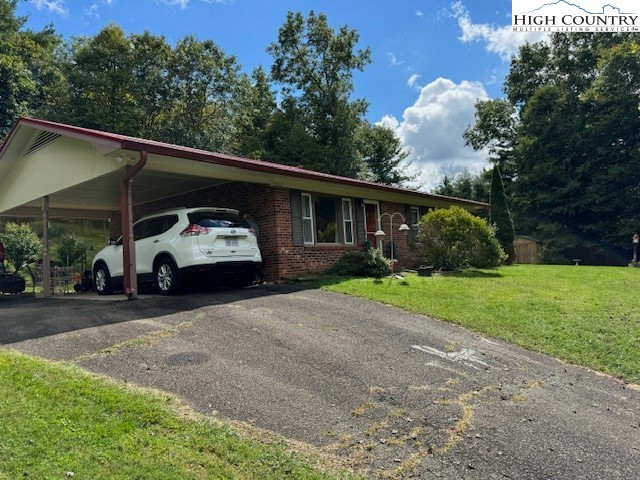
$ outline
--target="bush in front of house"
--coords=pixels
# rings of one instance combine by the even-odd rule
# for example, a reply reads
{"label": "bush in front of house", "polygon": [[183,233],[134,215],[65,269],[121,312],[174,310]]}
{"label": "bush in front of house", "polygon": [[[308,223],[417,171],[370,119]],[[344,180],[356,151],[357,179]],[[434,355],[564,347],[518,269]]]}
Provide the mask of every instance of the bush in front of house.
{"label": "bush in front of house", "polygon": [[506,255],[495,235],[495,230],[484,219],[477,217],[460,207],[452,207],[448,209],[437,209],[426,214],[420,221],[419,240],[423,262],[441,270],[452,270],[470,268],[494,268],[504,262]]}
{"label": "bush in front of house", "polygon": [[361,250],[357,250],[346,252],[334,266],[328,272],[332,274],[341,276],[370,277],[379,278],[391,274],[391,266],[388,260],[383,256],[379,250],[373,248],[368,244]]}

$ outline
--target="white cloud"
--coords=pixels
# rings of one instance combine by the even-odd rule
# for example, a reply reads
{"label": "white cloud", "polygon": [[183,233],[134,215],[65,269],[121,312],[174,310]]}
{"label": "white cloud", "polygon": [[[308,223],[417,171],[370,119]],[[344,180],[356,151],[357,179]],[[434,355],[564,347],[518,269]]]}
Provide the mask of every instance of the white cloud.
{"label": "white cloud", "polygon": [[419,17],[423,17],[424,15],[424,13],[422,11],[418,10],[416,10],[415,15]]}
{"label": "white cloud", "polygon": [[389,61],[391,66],[395,66],[400,65],[404,63],[404,61],[400,61],[396,58],[394,54],[390,52],[388,52],[387,51],[386,56]]}
{"label": "white cloud", "polygon": [[416,102],[405,110],[401,122],[393,116],[386,115],[379,123],[392,129],[401,140],[404,148],[411,152],[408,158],[412,163],[411,169],[419,175],[418,183],[422,184],[422,189],[431,190],[441,181],[444,175],[452,176],[466,169],[472,173],[478,173],[489,166],[486,152],[477,152],[466,146],[462,135],[467,128],[474,123],[475,105],[478,99],[487,99],[487,94],[481,83],[464,81],[459,84],[444,78],[439,78],[422,88]]}
{"label": "white cloud", "polygon": [[30,0],[30,2],[36,9],[41,10],[47,10],[53,13],[56,13],[60,15],[65,16],[68,14],[68,10],[65,6],[65,0]]}
{"label": "white cloud", "polygon": [[414,74],[408,79],[407,84],[408,86],[417,88],[419,91],[421,88],[418,84],[417,86],[417,81],[420,77],[420,75],[418,74]]}
{"label": "white cloud", "polygon": [[86,17],[94,18],[98,19],[100,18],[99,9],[98,5],[95,3],[88,7],[83,7],[83,15]]}
{"label": "white cloud", "polygon": [[161,3],[171,6],[177,6],[181,9],[185,9],[187,6],[189,2],[189,0],[157,0]]}
{"label": "white cloud", "polygon": [[503,61],[508,61],[518,52],[519,47],[527,43],[532,43],[548,39],[550,34],[541,32],[514,32],[510,25],[499,27],[487,24],[474,24],[466,7],[461,2],[457,2],[452,5],[452,16],[456,18],[462,34],[459,38],[462,42],[482,41],[486,43],[485,47],[487,51],[498,54]]}

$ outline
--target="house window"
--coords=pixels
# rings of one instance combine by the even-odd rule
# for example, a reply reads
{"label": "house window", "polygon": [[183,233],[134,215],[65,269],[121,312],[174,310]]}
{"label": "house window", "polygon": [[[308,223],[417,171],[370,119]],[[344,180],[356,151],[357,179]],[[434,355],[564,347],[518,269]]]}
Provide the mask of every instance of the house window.
{"label": "house window", "polygon": [[315,208],[316,228],[316,237],[317,243],[336,243],[340,240],[338,238],[337,203],[337,199],[333,197],[317,196],[314,203]]}
{"label": "house window", "polygon": [[304,245],[325,244],[355,244],[355,220],[353,209],[352,199],[319,194],[305,193],[301,192],[301,205],[303,241]]}
{"label": "house window", "polygon": [[342,214],[344,230],[344,243],[349,244],[354,244],[353,228],[352,207],[350,199],[346,199],[342,198]]}
{"label": "house window", "polygon": [[301,194],[302,206],[302,215],[303,235],[303,239],[305,244],[314,244],[313,225],[313,219],[312,198],[310,194],[303,193]]}
{"label": "house window", "polygon": [[419,220],[420,222],[419,208],[417,207],[410,207],[410,224],[411,232],[413,235],[417,235],[419,230]]}

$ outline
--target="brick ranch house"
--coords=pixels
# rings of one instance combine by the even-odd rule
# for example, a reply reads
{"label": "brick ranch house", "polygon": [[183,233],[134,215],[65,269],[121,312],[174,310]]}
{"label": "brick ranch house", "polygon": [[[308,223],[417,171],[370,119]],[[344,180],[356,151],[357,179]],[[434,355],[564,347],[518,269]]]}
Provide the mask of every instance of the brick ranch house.
{"label": "brick ranch house", "polygon": [[[260,245],[266,264],[266,277],[275,282],[302,272],[326,270],[346,252],[360,248],[367,239],[389,254],[391,217],[393,221],[394,256],[398,262],[396,268],[415,267],[419,261],[412,240],[419,218],[431,208],[447,208],[455,204],[479,215],[485,214],[489,204],[437,195],[311,171],[306,169],[200,150],[31,118],[21,118],[13,126],[0,150],[0,216],[42,216],[45,226],[51,218],[109,219],[111,236],[127,235],[127,227],[143,215],[171,208],[191,206],[217,206],[233,208],[252,215],[260,227]],[[397,230],[402,222],[410,225],[408,236]],[[387,234],[379,244],[374,235],[380,228]]]}

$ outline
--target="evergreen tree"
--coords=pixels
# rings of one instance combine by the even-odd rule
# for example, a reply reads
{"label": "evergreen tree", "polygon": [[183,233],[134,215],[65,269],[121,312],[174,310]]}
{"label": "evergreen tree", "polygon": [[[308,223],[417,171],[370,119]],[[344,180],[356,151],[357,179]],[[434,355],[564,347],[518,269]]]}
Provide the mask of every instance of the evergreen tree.
{"label": "evergreen tree", "polygon": [[434,188],[433,193],[446,196],[461,198],[484,202],[488,202],[490,194],[490,170],[484,170],[477,175],[473,175],[465,169],[464,171],[457,174],[452,178],[446,175],[438,185]]}
{"label": "evergreen tree", "polygon": [[498,165],[495,165],[492,172],[491,182],[490,203],[490,222],[496,227],[496,237],[507,255],[506,264],[512,264],[516,260],[515,256],[514,239],[515,235],[514,226],[508,206],[502,179]]}

